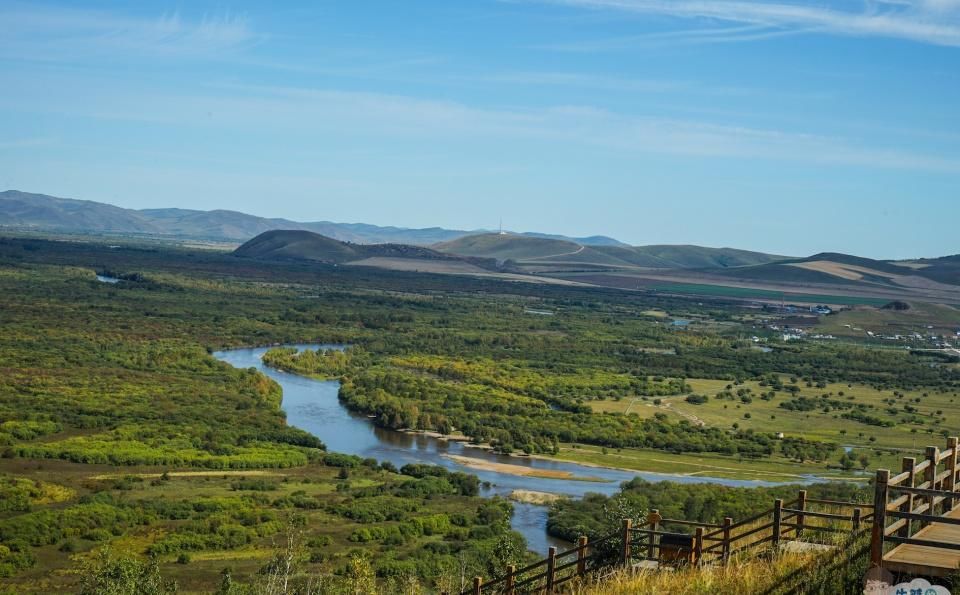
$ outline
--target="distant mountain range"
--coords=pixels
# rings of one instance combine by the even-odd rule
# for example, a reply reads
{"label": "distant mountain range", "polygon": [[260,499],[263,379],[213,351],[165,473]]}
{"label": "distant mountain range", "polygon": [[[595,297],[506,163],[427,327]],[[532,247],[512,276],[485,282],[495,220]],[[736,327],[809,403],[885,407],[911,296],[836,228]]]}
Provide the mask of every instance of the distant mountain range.
{"label": "distant mountain range", "polygon": [[[428,245],[485,231],[450,230],[437,227],[414,229],[358,223],[300,222],[277,218],[265,218],[229,210],[205,211],[173,208],[133,210],[98,202],[79,200],[9,190],[0,193],[0,226],[49,231],[85,233],[133,234],[188,239],[241,243],[267,231],[280,229],[312,231],[337,240],[363,244],[392,243]],[[529,232],[530,237],[560,238],[588,245],[616,246],[625,244],[605,236],[574,238]]]}
{"label": "distant mountain range", "polygon": [[265,260],[294,260],[423,272],[489,276],[494,275],[507,279],[639,289],[648,288],[685,293],[702,291],[704,286],[741,288],[739,292],[754,290],[869,297],[879,299],[915,299],[945,303],[960,303],[960,255],[919,261],[882,261],[835,253],[823,253],[804,258],[792,258],[726,248],[717,249],[694,246],[589,246],[571,240],[491,233],[466,236],[427,247],[388,243],[375,245],[351,244],[303,230],[272,230],[253,238],[233,252],[238,257]]}
{"label": "distant mountain range", "polygon": [[605,236],[575,238],[539,233],[496,233],[435,228],[418,229],[324,222],[297,222],[284,219],[269,219],[227,210],[152,209],[134,210],[96,202],[59,198],[10,190],[0,193],[0,227],[74,233],[121,234],[236,243],[246,242],[235,252],[240,258],[287,259],[449,273],[517,275],[633,289],[649,281],[763,287],[843,287],[850,291],[907,292],[938,299],[953,299],[960,284],[960,255],[910,261],[883,261],[827,252],[802,259],[736,249],[678,245],[631,246]]}

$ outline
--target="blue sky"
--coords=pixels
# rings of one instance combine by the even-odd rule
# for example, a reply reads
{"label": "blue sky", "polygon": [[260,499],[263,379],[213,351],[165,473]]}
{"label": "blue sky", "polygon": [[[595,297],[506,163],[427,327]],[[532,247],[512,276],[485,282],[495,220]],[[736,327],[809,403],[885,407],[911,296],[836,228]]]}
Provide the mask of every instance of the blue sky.
{"label": "blue sky", "polygon": [[501,216],[508,228],[580,235],[606,234],[634,244],[679,243],[738,247],[799,256],[829,249],[888,259],[960,253],[960,0],[888,0],[828,2],[652,0],[233,2],[0,2],[0,187],[108,202],[128,207],[230,208],[265,216],[420,227],[495,228]]}

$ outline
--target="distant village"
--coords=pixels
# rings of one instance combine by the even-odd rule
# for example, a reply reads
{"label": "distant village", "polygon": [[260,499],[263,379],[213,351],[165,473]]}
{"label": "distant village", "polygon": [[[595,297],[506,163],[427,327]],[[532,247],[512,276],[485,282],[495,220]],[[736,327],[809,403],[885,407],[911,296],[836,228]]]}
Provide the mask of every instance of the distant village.
{"label": "distant village", "polygon": [[[761,307],[766,311],[778,313],[782,317],[764,322],[763,328],[778,334],[780,339],[784,342],[806,339],[823,340],[837,340],[834,334],[812,333],[810,329],[818,324],[819,317],[834,314],[834,309],[826,305],[817,305],[806,308],[793,305],[775,305],[765,304]],[[924,329],[906,333],[883,333],[844,323],[843,328],[849,329],[851,335],[859,334],[866,340],[900,342],[906,350],[919,348],[956,350],[960,343],[960,328],[956,328],[952,334],[939,334],[934,331],[935,326],[929,325]],[[764,337],[754,336],[752,341],[759,343],[767,341]]]}

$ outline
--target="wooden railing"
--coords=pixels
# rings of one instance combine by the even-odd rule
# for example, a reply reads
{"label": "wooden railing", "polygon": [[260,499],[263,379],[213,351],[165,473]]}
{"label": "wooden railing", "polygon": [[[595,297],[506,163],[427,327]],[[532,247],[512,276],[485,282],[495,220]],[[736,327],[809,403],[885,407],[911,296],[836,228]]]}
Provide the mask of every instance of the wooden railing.
{"label": "wooden railing", "polygon": [[887,469],[878,470],[876,475],[872,534],[871,539],[871,564],[875,567],[883,567],[884,552],[886,544],[905,544],[927,546],[942,549],[960,550],[960,544],[956,544],[915,538],[917,531],[933,522],[960,525],[960,520],[942,516],[960,505],[958,469],[958,438],[952,437],[948,439],[946,450],[942,452],[936,447],[927,447],[923,461],[918,463],[915,458],[906,457],[902,459],[901,472],[893,477]]}
{"label": "wooden railing", "polygon": [[624,519],[618,531],[593,542],[581,536],[573,549],[558,553],[556,548],[551,547],[547,558],[519,569],[512,565],[507,567],[503,575],[486,582],[480,577],[474,578],[472,587],[464,591],[460,595],[543,593],[549,595],[563,591],[562,586],[586,575],[605,569],[643,567],[646,562],[650,567],[687,565],[726,564],[733,557],[761,547],[779,548],[783,541],[806,539],[819,534],[842,533],[855,534],[872,518],[871,505],[848,502],[808,498],[805,491],[800,491],[795,501],[775,500],[773,508],[735,523],[728,517],[721,523],[707,523],[663,518],[657,510],[650,511],[642,525],[634,526],[632,519]]}

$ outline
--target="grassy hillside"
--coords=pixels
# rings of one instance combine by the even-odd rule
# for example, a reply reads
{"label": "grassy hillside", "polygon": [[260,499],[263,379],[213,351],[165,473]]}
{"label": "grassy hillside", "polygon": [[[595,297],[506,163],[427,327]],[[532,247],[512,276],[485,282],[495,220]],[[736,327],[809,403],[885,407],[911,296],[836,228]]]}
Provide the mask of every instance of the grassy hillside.
{"label": "grassy hillside", "polygon": [[541,258],[565,254],[574,253],[584,248],[575,242],[564,240],[530,237],[511,234],[478,234],[464,237],[434,245],[437,250],[446,253],[462,255],[495,258],[501,260],[524,260],[534,258]]}
{"label": "grassy hillside", "polygon": [[242,245],[233,252],[235,256],[247,258],[304,260],[331,263],[345,263],[378,257],[441,260],[457,259],[456,257],[442,254],[427,248],[398,244],[383,244],[367,245],[346,243],[308,231],[294,230],[274,230],[263,233]]}
{"label": "grassy hillside", "polygon": [[570,263],[599,265],[611,267],[689,268],[713,268],[736,267],[774,262],[785,257],[728,248],[710,248],[688,245],[657,245],[633,247],[624,245],[586,245],[567,240],[513,235],[481,234],[461,238],[433,246],[441,251],[455,254],[490,257],[505,260],[509,259],[521,263],[531,261],[538,265],[548,263]]}
{"label": "grassy hillside", "polygon": [[630,250],[636,255],[631,262],[640,266],[647,266],[661,268],[715,268],[736,267],[766,263],[784,259],[785,257],[750,251],[728,248],[711,248],[692,245],[651,245],[634,247]]}
{"label": "grassy hillside", "polygon": [[914,261],[904,262],[898,263],[904,266],[908,266],[913,267],[917,270],[925,277],[939,282],[960,285],[960,254],[930,259],[921,259]]}
{"label": "grassy hillside", "polygon": [[324,262],[339,263],[365,258],[357,247],[311,232],[294,230],[277,230],[263,233],[245,243],[234,251],[235,256],[247,258],[311,260]]}
{"label": "grassy hillside", "polygon": [[895,287],[925,287],[932,283],[960,284],[960,258],[950,257],[905,263],[883,261],[836,253],[821,253],[808,257],[739,268],[721,273],[738,278],[780,282],[803,283],[839,283],[850,284],[865,283]]}

